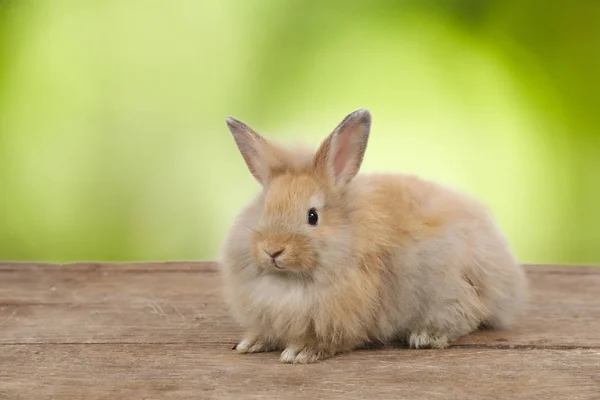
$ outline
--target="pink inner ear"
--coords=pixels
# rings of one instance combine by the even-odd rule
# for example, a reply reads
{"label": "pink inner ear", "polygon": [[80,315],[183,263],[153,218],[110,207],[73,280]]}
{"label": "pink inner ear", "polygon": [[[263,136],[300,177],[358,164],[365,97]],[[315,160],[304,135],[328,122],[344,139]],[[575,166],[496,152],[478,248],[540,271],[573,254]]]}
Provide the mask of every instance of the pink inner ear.
{"label": "pink inner ear", "polygon": [[337,148],[334,158],[333,162],[334,172],[337,177],[341,174],[348,163],[350,158],[351,145],[350,140],[353,133],[349,130],[344,130],[337,136],[335,144]]}

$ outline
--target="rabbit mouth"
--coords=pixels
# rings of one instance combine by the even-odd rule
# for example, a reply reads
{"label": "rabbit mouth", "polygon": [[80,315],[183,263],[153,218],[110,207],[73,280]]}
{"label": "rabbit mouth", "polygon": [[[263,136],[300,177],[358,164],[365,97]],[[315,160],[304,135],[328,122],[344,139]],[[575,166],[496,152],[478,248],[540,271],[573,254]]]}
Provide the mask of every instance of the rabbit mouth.
{"label": "rabbit mouth", "polygon": [[271,265],[277,269],[280,270],[284,270],[285,268],[279,265],[276,260],[271,260]]}

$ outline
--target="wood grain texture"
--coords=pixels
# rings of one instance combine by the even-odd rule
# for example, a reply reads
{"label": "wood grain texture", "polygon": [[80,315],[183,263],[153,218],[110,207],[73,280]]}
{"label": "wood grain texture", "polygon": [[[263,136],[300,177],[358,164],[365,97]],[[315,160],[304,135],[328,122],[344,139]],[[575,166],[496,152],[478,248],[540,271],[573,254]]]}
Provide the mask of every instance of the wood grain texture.
{"label": "wood grain texture", "polygon": [[182,262],[145,264],[73,264],[60,265],[0,263],[0,399],[131,399],[188,398],[211,399],[262,398],[305,398],[484,399],[491,398],[530,399],[600,399],[600,267],[527,266],[532,295],[528,311],[515,328],[509,331],[481,331],[464,338],[447,350],[412,350],[397,348],[357,351],[307,366],[278,364],[278,353],[238,355],[230,350],[242,333],[230,318],[221,298],[219,278],[215,264]]}

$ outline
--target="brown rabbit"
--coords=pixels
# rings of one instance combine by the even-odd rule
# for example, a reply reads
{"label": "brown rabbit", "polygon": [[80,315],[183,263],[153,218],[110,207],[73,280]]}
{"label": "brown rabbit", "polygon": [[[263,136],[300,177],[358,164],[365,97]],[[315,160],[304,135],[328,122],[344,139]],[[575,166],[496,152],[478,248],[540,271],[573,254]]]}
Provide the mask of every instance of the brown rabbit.
{"label": "brown rabbit", "polygon": [[391,174],[357,175],[367,146],[371,123],[370,111],[358,110],[346,117],[320,146],[316,153],[283,147],[265,139],[242,122],[228,117],[227,124],[250,171],[263,190],[242,210],[230,231],[223,250],[221,266],[226,298],[235,319],[245,327],[247,333],[235,349],[242,354],[283,349],[280,360],[286,363],[312,363],[370,342],[406,341],[411,348],[443,348],[453,341],[481,327],[505,328],[515,319],[527,298],[528,284],[523,270],[516,260],[490,212],[477,201],[448,188],[411,176]]}

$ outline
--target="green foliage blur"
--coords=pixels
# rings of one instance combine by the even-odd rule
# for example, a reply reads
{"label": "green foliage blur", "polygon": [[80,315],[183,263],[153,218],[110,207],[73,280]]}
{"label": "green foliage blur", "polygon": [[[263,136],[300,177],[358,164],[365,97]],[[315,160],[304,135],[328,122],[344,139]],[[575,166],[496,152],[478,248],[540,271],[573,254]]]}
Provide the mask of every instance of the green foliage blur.
{"label": "green foliage blur", "polygon": [[0,260],[93,261],[215,259],[234,214],[258,190],[224,124],[225,116],[232,115],[275,140],[293,142],[301,138],[316,145],[348,113],[363,106],[370,109],[375,120],[363,170],[401,171],[418,174],[468,191],[491,205],[521,261],[545,263],[600,263],[600,2],[553,0],[426,1],[188,0],[167,2],[152,0],[0,0]]}

